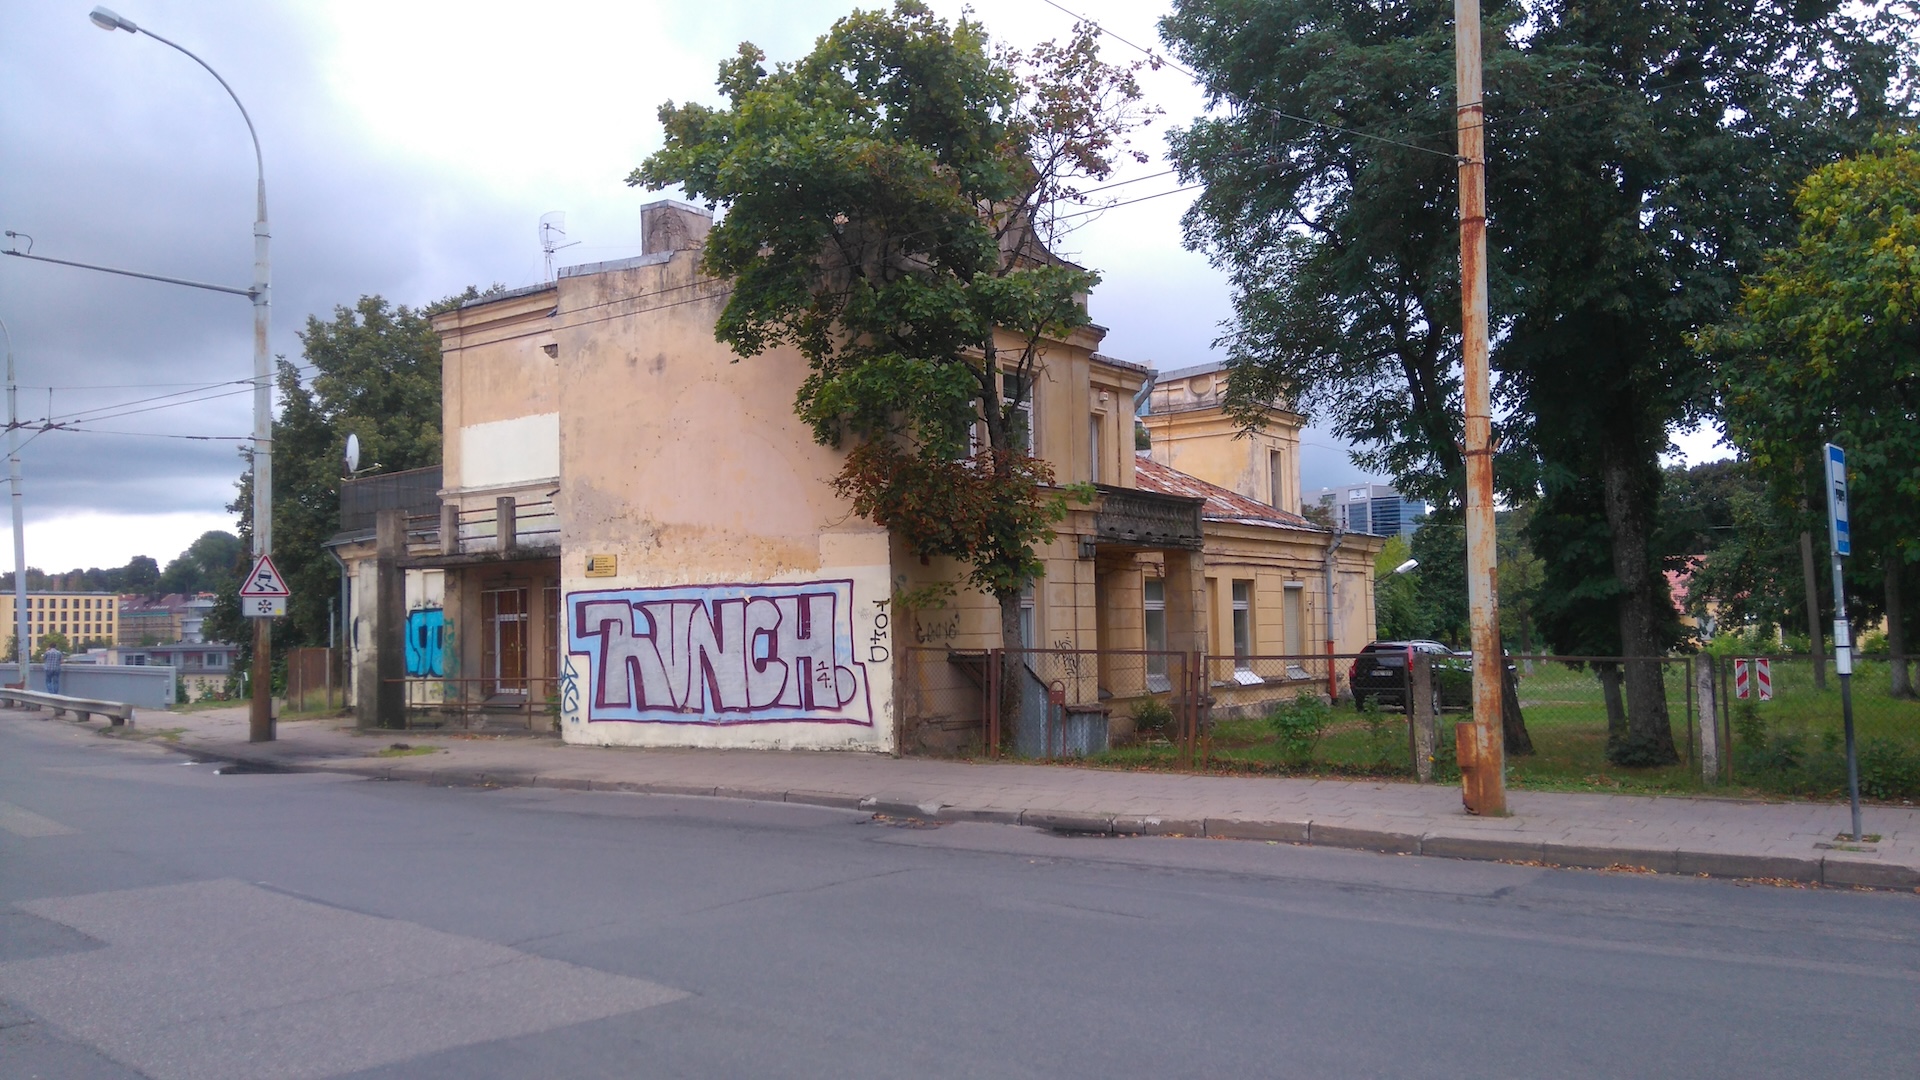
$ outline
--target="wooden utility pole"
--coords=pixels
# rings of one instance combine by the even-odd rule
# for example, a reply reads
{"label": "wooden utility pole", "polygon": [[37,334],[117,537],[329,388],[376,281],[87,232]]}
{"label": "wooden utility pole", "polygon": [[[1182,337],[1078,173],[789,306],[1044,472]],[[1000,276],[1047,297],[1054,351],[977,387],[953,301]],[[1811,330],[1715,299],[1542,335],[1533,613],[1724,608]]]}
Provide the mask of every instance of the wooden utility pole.
{"label": "wooden utility pole", "polygon": [[1458,165],[1461,235],[1463,370],[1466,482],[1467,575],[1473,667],[1473,721],[1456,726],[1456,740],[1466,810],[1481,816],[1507,815],[1502,717],[1504,658],[1497,629],[1496,560],[1489,364],[1488,290],[1485,197],[1484,120],[1482,96],[1481,20],[1479,0],[1455,0]]}

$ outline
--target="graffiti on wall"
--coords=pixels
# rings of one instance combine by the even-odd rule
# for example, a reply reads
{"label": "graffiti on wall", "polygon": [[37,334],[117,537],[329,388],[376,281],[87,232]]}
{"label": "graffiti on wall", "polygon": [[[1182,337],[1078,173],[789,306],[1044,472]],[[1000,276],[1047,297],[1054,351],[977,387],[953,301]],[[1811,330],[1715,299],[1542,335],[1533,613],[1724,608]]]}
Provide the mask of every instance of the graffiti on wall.
{"label": "graffiti on wall", "polygon": [[441,677],[445,676],[444,653],[445,627],[443,609],[427,608],[409,611],[405,629],[405,658],[406,674],[411,677]]}
{"label": "graffiti on wall", "polygon": [[787,721],[873,725],[874,711],[867,664],[885,664],[888,598],[856,604],[850,579],[788,584],[723,585],[575,592],[567,598],[568,652],[586,656],[582,707],[588,721],[730,724]]}

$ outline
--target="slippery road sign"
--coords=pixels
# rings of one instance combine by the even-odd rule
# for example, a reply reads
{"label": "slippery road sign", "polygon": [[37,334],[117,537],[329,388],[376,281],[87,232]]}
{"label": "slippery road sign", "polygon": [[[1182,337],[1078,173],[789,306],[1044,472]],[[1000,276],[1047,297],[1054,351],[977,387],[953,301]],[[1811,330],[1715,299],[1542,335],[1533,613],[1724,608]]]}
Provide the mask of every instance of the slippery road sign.
{"label": "slippery road sign", "polygon": [[285,598],[291,595],[283,578],[268,555],[262,555],[254,564],[238,593],[242,600],[266,598]]}

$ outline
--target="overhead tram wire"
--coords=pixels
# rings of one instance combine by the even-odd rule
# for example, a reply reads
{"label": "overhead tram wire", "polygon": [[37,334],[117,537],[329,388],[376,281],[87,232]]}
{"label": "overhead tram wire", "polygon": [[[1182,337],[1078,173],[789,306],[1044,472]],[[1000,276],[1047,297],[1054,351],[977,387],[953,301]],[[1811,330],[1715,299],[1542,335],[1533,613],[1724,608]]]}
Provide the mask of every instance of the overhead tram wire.
{"label": "overhead tram wire", "polygon": [[192,389],[78,410],[68,413],[50,414],[48,420],[65,420],[83,417],[89,414],[109,411],[146,403],[193,395],[232,386],[245,386],[248,392],[252,390],[253,379],[229,380],[208,384],[198,384]]}

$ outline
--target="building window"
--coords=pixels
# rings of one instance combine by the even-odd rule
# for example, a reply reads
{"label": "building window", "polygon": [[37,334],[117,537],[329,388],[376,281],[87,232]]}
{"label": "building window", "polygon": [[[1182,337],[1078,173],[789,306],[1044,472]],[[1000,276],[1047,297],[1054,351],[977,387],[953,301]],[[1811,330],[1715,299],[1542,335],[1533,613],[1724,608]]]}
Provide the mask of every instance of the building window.
{"label": "building window", "polygon": [[1273,450],[1268,453],[1270,477],[1270,505],[1276,508],[1285,508],[1285,468],[1283,451]]}
{"label": "building window", "polygon": [[1252,653],[1252,582],[1235,580],[1232,584],[1232,628],[1234,655],[1237,669],[1248,668],[1248,661]]}
{"label": "building window", "polygon": [[1011,447],[1022,452],[1034,453],[1037,446],[1037,433],[1034,422],[1034,398],[1035,388],[1033,380],[1012,372],[1002,372],[1002,403],[1012,403],[1017,399],[1019,404],[1011,410]]}
{"label": "building window", "polygon": [[1029,583],[1023,590],[1020,600],[1019,628],[1020,638],[1018,648],[1034,648],[1037,638],[1035,596],[1034,584]]}
{"label": "building window", "polygon": [[[1300,657],[1306,654],[1306,640],[1305,591],[1304,584],[1287,584],[1283,591],[1283,627],[1285,652],[1291,657]],[[1289,661],[1287,670],[1288,678],[1305,679],[1310,675],[1301,663]]]}
{"label": "building window", "polygon": [[1143,585],[1144,609],[1144,647],[1150,652],[1145,661],[1148,690],[1155,692],[1164,692],[1170,688],[1168,669],[1165,603],[1165,582],[1161,579],[1147,579]]}
{"label": "building window", "polygon": [[1089,481],[1096,484],[1101,482],[1101,434],[1102,415],[1094,412],[1090,415],[1089,432]]}

